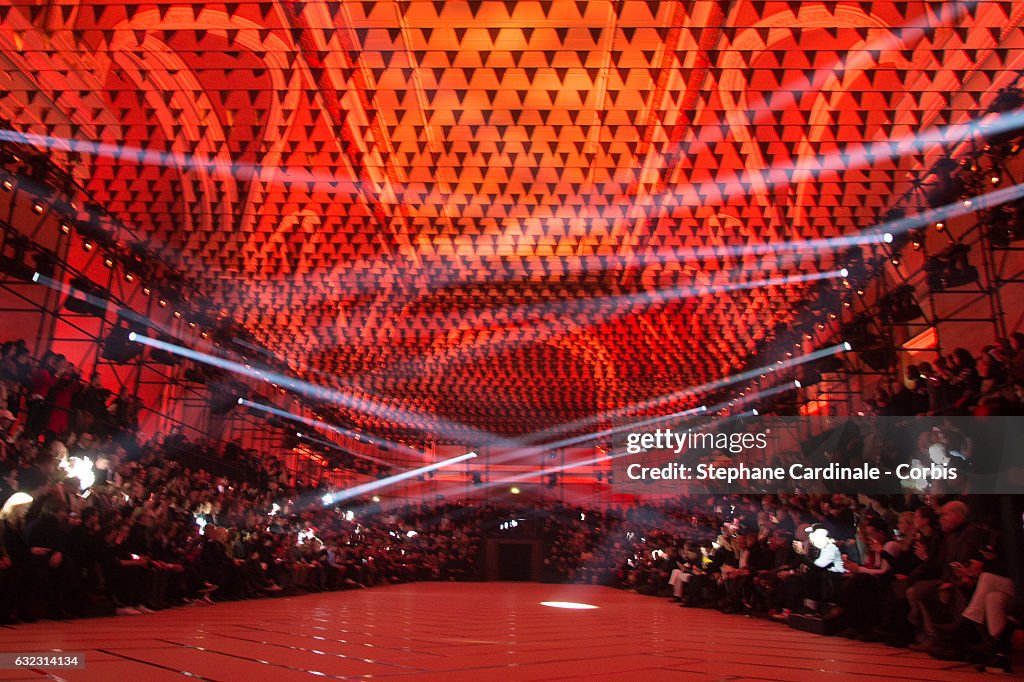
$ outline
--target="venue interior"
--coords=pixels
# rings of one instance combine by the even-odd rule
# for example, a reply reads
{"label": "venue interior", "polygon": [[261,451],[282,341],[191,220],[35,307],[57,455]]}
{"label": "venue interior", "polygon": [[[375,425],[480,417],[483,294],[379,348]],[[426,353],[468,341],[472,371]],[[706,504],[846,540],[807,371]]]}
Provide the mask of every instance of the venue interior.
{"label": "venue interior", "polygon": [[623,680],[981,679],[1024,671],[1024,2],[1002,0],[4,0],[0,19],[0,680],[240,679]]}

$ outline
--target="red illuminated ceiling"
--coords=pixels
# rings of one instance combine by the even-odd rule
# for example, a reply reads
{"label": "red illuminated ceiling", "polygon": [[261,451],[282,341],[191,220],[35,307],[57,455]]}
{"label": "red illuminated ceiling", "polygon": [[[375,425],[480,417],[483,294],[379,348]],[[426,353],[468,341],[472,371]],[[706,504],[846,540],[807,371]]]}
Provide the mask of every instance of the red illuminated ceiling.
{"label": "red illuminated ceiling", "polygon": [[[845,236],[870,227],[944,150],[864,156],[865,143],[902,138],[969,119],[1023,68],[1022,4],[1011,2],[818,2],[448,1],[155,3],[15,2],[0,8],[0,114],[18,131],[113,145],[120,153],[80,153],[75,173],[95,196],[239,319],[263,344],[319,382],[325,373],[366,396],[497,433],[519,434],[707,382],[734,372],[767,334],[799,311],[808,283],[745,288],[742,283],[833,270],[835,254],[695,256],[694,249]],[[729,293],[705,294],[704,287],[740,283]],[[160,152],[140,163],[137,149]]]}

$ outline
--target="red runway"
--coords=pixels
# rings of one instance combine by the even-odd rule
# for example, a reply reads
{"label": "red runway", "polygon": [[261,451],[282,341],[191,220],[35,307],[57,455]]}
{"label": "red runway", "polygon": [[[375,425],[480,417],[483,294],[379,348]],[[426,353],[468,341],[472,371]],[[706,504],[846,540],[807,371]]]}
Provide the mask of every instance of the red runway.
{"label": "red runway", "polygon": [[[993,679],[972,672],[967,665],[935,660],[916,652],[796,631],[779,624],[706,610],[681,609],[663,600],[603,587],[522,583],[418,583],[365,590],[177,609],[150,615],[55,623],[47,622],[0,629],[0,651],[64,650],[86,653],[87,669],[51,671],[53,680],[185,680],[187,675],[204,680],[274,680],[376,678],[431,680],[557,680],[687,679],[834,680],[839,678],[921,680]],[[542,606],[541,601],[571,601],[600,607],[592,610],[567,610]],[[43,671],[0,671],[0,679],[44,680]]]}

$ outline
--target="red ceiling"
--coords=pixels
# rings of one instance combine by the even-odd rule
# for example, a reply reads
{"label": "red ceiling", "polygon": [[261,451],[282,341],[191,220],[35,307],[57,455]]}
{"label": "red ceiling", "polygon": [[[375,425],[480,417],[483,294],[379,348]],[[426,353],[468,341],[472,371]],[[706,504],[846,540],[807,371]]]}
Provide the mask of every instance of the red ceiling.
{"label": "red ceiling", "polygon": [[[486,1],[43,3],[16,0],[0,9],[0,114],[18,131],[120,146],[122,153],[54,153],[113,214],[134,228],[281,358],[319,382],[327,375],[363,396],[499,433],[520,434],[711,381],[736,371],[762,339],[799,312],[809,284],[750,287],[741,283],[834,269],[834,253],[827,251],[785,258],[754,251],[765,243],[848,235],[869,228],[944,150],[860,157],[866,145],[968,120],[1023,68],[1022,5],[1011,2],[781,2]],[[388,421],[353,415],[354,421],[388,431]],[[704,286],[740,283],[729,293],[707,294]],[[132,157],[138,148],[158,152],[144,161]],[[726,246],[746,249],[726,258]]]}

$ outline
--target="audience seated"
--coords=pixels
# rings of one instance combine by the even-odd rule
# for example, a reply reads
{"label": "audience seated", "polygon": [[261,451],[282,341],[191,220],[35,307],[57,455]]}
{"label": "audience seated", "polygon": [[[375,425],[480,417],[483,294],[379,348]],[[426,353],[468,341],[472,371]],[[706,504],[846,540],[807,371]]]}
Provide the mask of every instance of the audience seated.
{"label": "audience seated", "polygon": [[[421,504],[391,507],[365,499],[324,506],[324,487],[290,474],[279,459],[242,449],[189,441],[180,431],[139,443],[137,400],[124,393],[113,399],[95,375],[84,385],[63,357],[51,353],[34,366],[23,344],[7,343],[0,352],[0,623],[76,617],[107,611],[130,617],[176,606],[332,590],[358,589],[406,581],[479,579],[483,541],[503,532],[535,537],[544,544],[544,580],[606,585],[669,598],[687,608],[708,608],[781,620],[803,611],[833,623],[844,636],[915,647],[941,658],[973,658],[990,669],[1009,670],[1012,637],[1018,622],[1017,594],[1008,573],[1005,541],[992,531],[991,510],[971,508],[963,499],[907,492],[904,496],[821,494],[701,495],[623,507],[581,508],[550,502],[528,509],[503,505]],[[963,350],[910,368],[906,386],[885,387],[874,404],[879,413],[1020,414],[1024,336],[987,347],[980,363]],[[68,457],[94,456],[97,480],[85,490],[60,466]],[[524,522],[513,529],[496,530],[510,518]]]}

